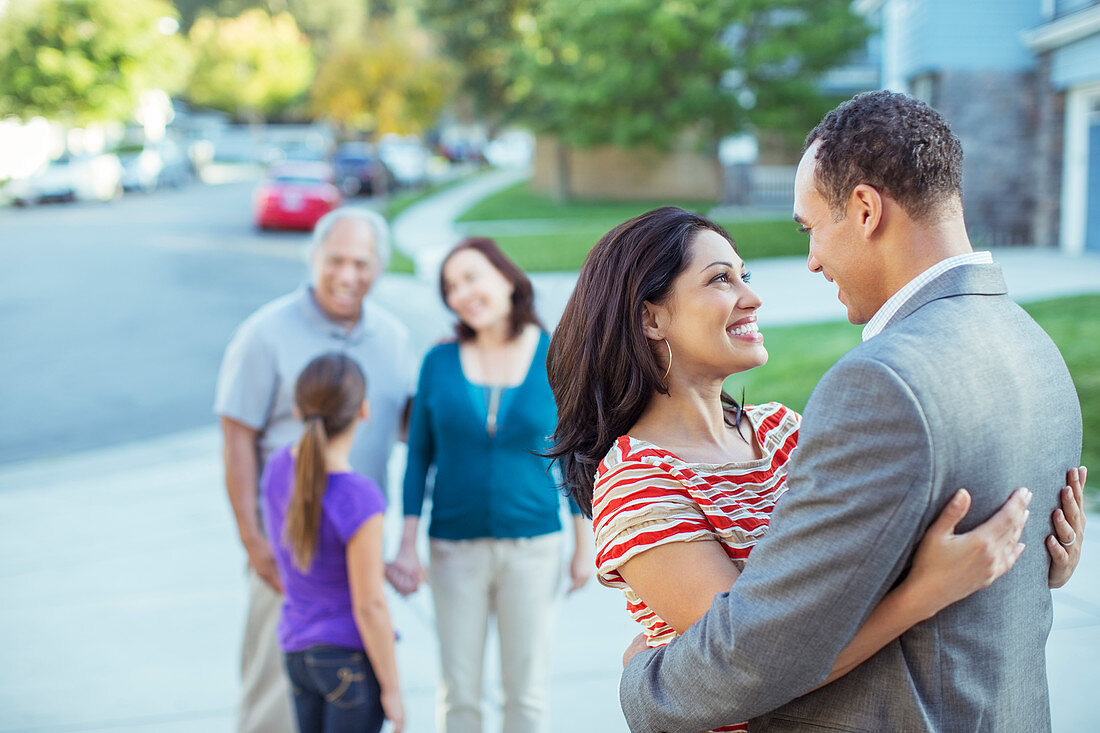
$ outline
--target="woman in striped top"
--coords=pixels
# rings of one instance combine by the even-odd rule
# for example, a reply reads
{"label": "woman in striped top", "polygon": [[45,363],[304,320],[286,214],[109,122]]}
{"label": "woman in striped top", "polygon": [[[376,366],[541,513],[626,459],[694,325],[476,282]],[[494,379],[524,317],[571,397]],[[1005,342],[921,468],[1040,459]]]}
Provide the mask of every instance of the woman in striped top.
{"label": "woman in striped top", "polygon": [[[727,232],[707,219],[671,206],[646,213],[611,230],[589,253],[548,351],[548,374],[559,412],[552,456],[561,462],[570,492],[586,514],[594,517],[599,582],[623,590],[630,613],[644,628],[645,645],[659,647],[705,615],[715,594],[727,591],[740,574],[754,544],[766,532],[771,511],[786,488],[787,464],[797,443],[800,415],[776,402],[743,407],[722,391],[727,376],[763,365],[768,357],[755,321],[761,299],[748,287],[748,274]],[[883,600],[835,662],[825,684],[845,674],[915,624],[993,581],[1012,566],[1023,547],[1018,542],[1030,495],[1021,488],[996,516],[968,533],[956,535],[954,529],[969,509],[969,496],[961,490],[929,528],[916,553],[910,573]],[[1080,534],[1081,473],[1066,478],[1074,487],[1063,494],[1063,509]],[[1052,585],[1071,574],[1077,558],[1052,550]],[[1055,525],[1068,540],[1073,530],[1056,511]],[[722,730],[746,730],[743,723]]]}

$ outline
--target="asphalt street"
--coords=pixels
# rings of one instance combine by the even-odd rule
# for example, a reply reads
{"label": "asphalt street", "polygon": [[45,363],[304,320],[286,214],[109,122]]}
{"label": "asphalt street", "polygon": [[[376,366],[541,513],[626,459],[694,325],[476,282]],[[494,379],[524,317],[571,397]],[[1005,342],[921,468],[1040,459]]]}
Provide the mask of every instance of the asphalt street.
{"label": "asphalt street", "polygon": [[22,209],[0,208],[0,339],[5,346],[0,361],[0,463],[53,456],[163,435],[211,424],[210,408],[216,373],[225,344],[240,321],[261,304],[289,290],[304,278],[305,270],[299,253],[307,235],[258,233],[250,225],[251,181],[129,196],[104,204],[47,205]]}

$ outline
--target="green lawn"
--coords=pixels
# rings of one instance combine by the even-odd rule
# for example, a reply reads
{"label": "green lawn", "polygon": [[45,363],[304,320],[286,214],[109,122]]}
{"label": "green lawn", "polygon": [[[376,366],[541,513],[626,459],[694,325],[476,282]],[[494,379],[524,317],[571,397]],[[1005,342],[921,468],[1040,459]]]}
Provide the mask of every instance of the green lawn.
{"label": "green lawn", "polygon": [[[861,328],[843,321],[803,326],[767,328],[766,343],[770,356],[768,365],[740,375],[735,375],[727,381],[726,390],[738,398],[743,387],[747,402],[780,401],[799,411],[803,409],[811,391],[825,371],[847,351],[859,343]],[[1100,473],[1100,294],[1037,302],[1024,306],[1050,335],[1062,352],[1077,388],[1084,418],[1084,447],[1082,463]],[[1100,483],[1094,479],[1089,492],[1095,505],[1100,495]]]}
{"label": "green lawn", "polygon": [[402,190],[390,196],[386,202],[381,213],[391,222],[403,211],[423,199],[466,182],[479,175],[484,171],[478,171],[466,174],[445,182],[429,185],[418,188]]}
{"label": "green lawn", "polygon": [[[569,271],[579,269],[588,251],[608,231],[619,223],[646,211],[664,205],[676,205],[689,210],[707,212],[715,205],[712,201],[654,201],[644,202],[582,201],[560,202],[550,197],[531,192],[524,181],[478,203],[459,217],[459,222],[488,222],[482,231],[476,225],[468,229],[469,234],[491,236],[525,269],[532,271]],[[773,218],[719,222],[730,231],[743,258],[750,260],[766,257],[805,255],[807,238],[797,232],[795,224],[786,215]],[[491,223],[501,221],[531,220],[532,233],[495,234]]]}
{"label": "green lawn", "polygon": [[1080,399],[1084,426],[1084,442],[1082,464],[1094,468],[1090,494],[1095,502],[1100,496],[1100,445],[1100,294],[1038,302],[1024,307],[1043,326],[1058,346],[1070,370]]}
{"label": "green lawn", "polygon": [[391,256],[389,264],[386,271],[389,272],[407,274],[415,274],[415,267],[413,262],[401,252],[395,248],[391,248]]}
{"label": "green lawn", "polygon": [[[427,197],[463,183],[479,174],[471,173],[446,182],[417,189],[412,189],[401,191],[390,196],[383,207],[381,212],[390,223],[402,212]],[[414,263],[396,248],[392,248],[391,259],[387,271],[392,272],[411,274],[415,272]]]}
{"label": "green lawn", "polygon": [[596,200],[558,201],[552,197],[532,192],[526,182],[521,182],[499,192],[479,202],[459,217],[458,222],[528,219],[573,219],[606,222],[611,226],[651,209],[666,205],[674,205],[694,211],[707,211],[716,204],[712,201],[653,201],[629,202]]}

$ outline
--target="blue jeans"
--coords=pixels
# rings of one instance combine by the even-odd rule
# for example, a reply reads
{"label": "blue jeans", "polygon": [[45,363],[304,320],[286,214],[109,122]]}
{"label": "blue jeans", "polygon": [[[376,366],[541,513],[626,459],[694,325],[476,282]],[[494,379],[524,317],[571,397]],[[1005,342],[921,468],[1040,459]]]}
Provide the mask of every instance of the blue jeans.
{"label": "blue jeans", "polygon": [[287,669],[292,689],[300,733],[376,733],[381,730],[384,718],[380,697],[380,687],[364,651],[328,646],[315,646],[300,652],[290,652],[285,655]]}

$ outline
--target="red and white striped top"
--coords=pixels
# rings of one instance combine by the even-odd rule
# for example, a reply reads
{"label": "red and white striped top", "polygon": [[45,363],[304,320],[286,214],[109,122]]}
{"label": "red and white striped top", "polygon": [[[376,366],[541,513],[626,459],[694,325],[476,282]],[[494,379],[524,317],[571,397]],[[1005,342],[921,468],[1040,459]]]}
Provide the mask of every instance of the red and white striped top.
{"label": "red and white striped top", "polygon": [[[767,530],[769,518],[778,498],[785,492],[787,469],[792,451],[796,447],[801,416],[777,402],[745,407],[745,414],[762,449],[762,457],[751,461],[716,464],[688,463],[654,444],[628,436],[619,437],[597,469],[593,499],[593,515],[596,550],[597,579],[604,585],[623,590],[631,616],[643,626],[649,648],[666,644],[677,635],[674,629],[652,612],[624,581],[617,570],[627,561],[650,548],[669,543],[716,539],[740,571],[752,548]],[[733,726],[719,730],[744,731],[744,726]]]}

